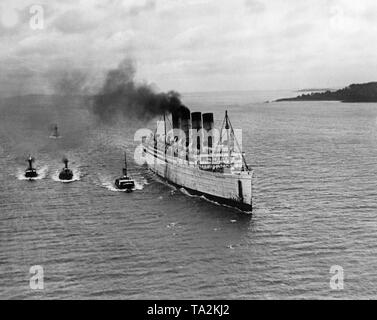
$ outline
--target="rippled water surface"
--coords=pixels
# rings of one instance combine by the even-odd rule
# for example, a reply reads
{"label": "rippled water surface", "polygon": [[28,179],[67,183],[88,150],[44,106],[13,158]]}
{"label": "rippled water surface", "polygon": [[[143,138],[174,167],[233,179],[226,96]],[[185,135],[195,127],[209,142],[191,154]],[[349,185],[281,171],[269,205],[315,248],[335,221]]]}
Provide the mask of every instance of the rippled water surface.
{"label": "rippled water surface", "polygon": [[[0,113],[0,298],[45,298],[116,298],[199,298],[375,298],[377,293],[377,217],[377,104],[345,104],[334,102],[301,102],[263,103],[288,93],[256,92],[229,93],[185,94],[184,100],[193,110],[214,112],[218,124],[222,121],[224,110],[228,109],[234,128],[243,128],[243,145],[247,159],[255,171],[253,216],[247,216],[173,188],[133,162],[133,153],[137,144],[133,140],[133,134],[144,125],[134,121],[120,121],[110,127],[96,124],[89,113],[81,104],[81,99],[36,97],[1,101]],[[132,193],[117,192],[111,183],[121,173],[124,149],[129,155],[130,174],[137,180],[137,190]],[[44,266],[45,288],[41,292],[29,289],[29,268],[33,265]],[[42,178],[33,182],[22,179],[22,172],[26,166],[25,158],[30,152],[34,157]],[[330,268],[333,264],[344,267],[344,291],[330,290]],[[56,177],[66,155],[75,174],[75,182],[63,183]],[[62,139],[49,139],[49,124],[59,123]]]}

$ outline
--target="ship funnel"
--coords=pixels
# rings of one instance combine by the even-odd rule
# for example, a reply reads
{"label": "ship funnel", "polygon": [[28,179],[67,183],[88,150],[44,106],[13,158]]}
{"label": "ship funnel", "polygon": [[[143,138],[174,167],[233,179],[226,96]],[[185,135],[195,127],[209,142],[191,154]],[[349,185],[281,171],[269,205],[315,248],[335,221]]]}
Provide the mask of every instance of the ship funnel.
{"label": "ship funnel", "polygon": [[188,156],[189,138],[189,134],[191,127],[191,118],[190,111],[186,109],[182,109],[181,114],[181,129],[185,135],[186,140],[185,147],[185,157],[188,162]]}
{"label": "ship funnel", "polygon": [[193,112],[191,113],[192,125],[192,129],[195,130],[200,130],[202,127],[202,116],[201,112]]}
{"label": "ship funnel", "polygon": [[181,120],[180,113],[176,112],[173,112],[172,115],[172,123],[173,129],[180,129],[181,125]]}
{"label": "ship funnel", "polygon": [[213,113],[203,113],[203,127],[207,134],[207,141],[204,141],[204,145],[208,148],[208,153],[210,153],[212,152],[213,142],[213,133],[210,133],[210,132],[214,127],[214,118]]}
{"label": "ship funnel", "polygon": [[214,127],[214,118],[213,113],[203,113],[203,128],[207,131],[209,131],[213,129]]}
{"label": "ship funnel", "polygon": [[[202,113],[200,112],[193,112],[192,114],[191,112],[192,121],[192,125],[193,133],[195,140],[193,138],[193,149],[196,146],[197,153],[200,153],[201,148],[202,138],[200,134],[199,133],[202,128]],[[196,143],[195,141],[196,139]]]}
{"label": "ship funnel", "polygon": [[[183,132],[186,136],[186,142],[184,147],[186,150],[189,142],[189,137],[188,137],[190,126],[190,112],[187,108],[183,107],[180,107],[172,112],[172,125],[174,133],[174,141],[176,142],[182,138]],[[178,153],[174,153],[174,157],[178,155]]]}

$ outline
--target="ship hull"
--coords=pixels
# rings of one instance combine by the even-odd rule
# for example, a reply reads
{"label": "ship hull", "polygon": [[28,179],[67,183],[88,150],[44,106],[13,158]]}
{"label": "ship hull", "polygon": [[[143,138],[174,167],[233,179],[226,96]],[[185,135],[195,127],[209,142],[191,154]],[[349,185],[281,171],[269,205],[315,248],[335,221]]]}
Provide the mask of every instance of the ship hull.
{"label": "ship hull", "polygon": [[62,180],[72,180],[73,178],[73,172],[70,170],[64,169],[60,172],[59,177],[59,179]]}
{"label": "ship hull", "polygon": [[30,179],[38,177],[38,174],[36,170],[34,169],[29,169],[25,171],[25,177]]}
{"label": "ship hull", "polygon": [[170,184],[178,188],[184,188],[190,195],[203,196],[208,200],[216,203],[222,205],[238,209],[246,213],[251,214],[252,210],[252,204],[250,204],[242,203],[236,200],[228,199],[216,196],[206,193],[202,192],[180,185],[178,185],[159,175],[154,171],[150,168],[152,172],[153,172],[158,176],[166,181]]}
{"label": "ship hull", "polygon": [[115,181],[115,185],[118,189],[122,190],[126,190],[128,192],[132,192],[135,187],[135,185],[133,181],[131,180],[127,180],[125,181],[121,179],[116,179]]}
{"label": "ship hull", "polygon": [[245,212],[251,212],[252,208],[252,172],[244,172],[237,174],[228,174],[212,172],[200,169],[192,163],[184,160],[163,155],[161,152],[145,147],[144,152],[145,159],[150,170],[163,179],[175,186],[186,189],[190,194],[203,195],[209,200],[225,205],[237,208]]}

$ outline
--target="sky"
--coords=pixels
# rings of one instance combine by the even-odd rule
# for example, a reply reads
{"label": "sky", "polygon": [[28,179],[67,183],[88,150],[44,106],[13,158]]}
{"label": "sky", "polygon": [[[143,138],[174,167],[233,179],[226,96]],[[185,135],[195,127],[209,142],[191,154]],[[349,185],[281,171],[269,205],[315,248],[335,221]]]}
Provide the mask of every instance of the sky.
{"label": "sky", "polygon": [[377,80],[377,2],[373,0],[273,0],[64,0],[0,0],[0,96],[33,93],[49,93],[55,90],[56,79],[79,73],[86,74],[85,86],[94,90],[100,85],[107,70],[114,68],[125,58],[133,60],[137,68],[137,81],[153,84],[159,91],[176,90],[181,92],[239,90],[270,90],[312,88],[342,87],[352,83],[365,82]]}

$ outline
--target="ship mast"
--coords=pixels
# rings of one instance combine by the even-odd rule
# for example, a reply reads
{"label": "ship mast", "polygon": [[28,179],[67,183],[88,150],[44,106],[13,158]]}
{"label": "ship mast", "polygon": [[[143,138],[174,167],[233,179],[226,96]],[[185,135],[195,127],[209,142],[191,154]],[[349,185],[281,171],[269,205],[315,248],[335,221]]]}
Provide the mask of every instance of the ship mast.
{"label": "ship mast", "polygon": [[[225,123],[225,129],[227,130],[228,150],[229,164],[231,164],[231,159],[230,139],[230,135],[232,135],[234,143],[236,144],[238,150],[241,152],[241,147],[238,142],[238,141],[235,136],[234,130],[231,122],[226,111],[225,113],[225,117],[221,128],[220,135],[220,144],[222,144],[222,133]],[[249,167],[248,166],[243,151],[241,154],[242,158],[243,166],[247,171],[249,171]],[[222,148],[220,151],[221,155],[222,153]]]}
{"label": "ship mast", "polygon": [[126,176],[127,176],[127,164],[126,151],[125,153],[125,162],[123,170],[123,175]]}
{"label": "ship mast", "polygon": [[[239,145],[238,141],[235,136],[233,127],[229,119],[229,122],[231,130],[234,140],[234,141],[236,144],[239,151],[241,151],[242,150],[240,145]],[[249,171],[249,167],[248,166],[243,152],[241,152],[241,153],[243,164],[247,171]]]}
{"label": "ship mast", "polygon": [[228,153],[228,162],[230,166],[231,164],[231,157],[230,140],[230,135],[229,131],[230,127],[229,122],[227,110],[225,112],[225,122],[226,120],[225,128],[227,133],[227,137]]}
{"label": "ship mast", "polygon": [[166,112],[164,112],[164,117],[163,115],[164,123],[164,152],[165,162],[167,162],[167,140],[166,123]]}

